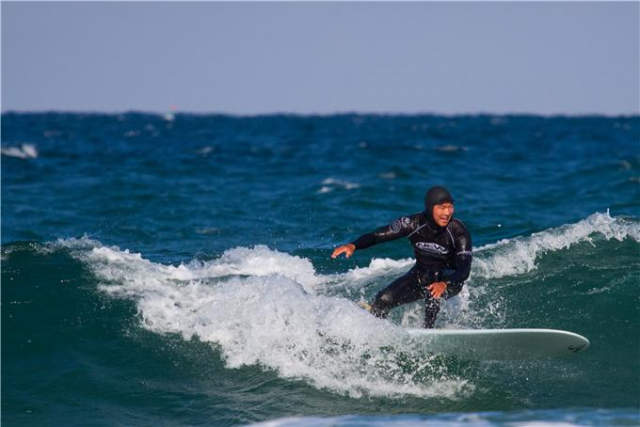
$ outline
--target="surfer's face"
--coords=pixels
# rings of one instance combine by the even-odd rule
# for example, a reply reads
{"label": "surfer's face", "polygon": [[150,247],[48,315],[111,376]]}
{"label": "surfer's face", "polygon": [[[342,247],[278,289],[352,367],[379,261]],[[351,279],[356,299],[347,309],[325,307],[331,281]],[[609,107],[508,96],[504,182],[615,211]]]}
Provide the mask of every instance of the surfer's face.
{"label": "surfer's face", "polygon": [[437,225],[441,227],[446,227],[448,224],[454,212],[454,205],[451,203],[444,203],[442,204],[434,205],[433,210],[433,218]]}

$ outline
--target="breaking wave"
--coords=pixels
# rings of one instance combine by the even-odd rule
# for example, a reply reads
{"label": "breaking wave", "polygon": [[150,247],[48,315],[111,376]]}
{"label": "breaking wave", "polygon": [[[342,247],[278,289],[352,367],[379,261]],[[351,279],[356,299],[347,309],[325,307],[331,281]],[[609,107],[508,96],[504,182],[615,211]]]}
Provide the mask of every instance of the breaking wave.
{"label": "breaking wave", "polygon": [[[143,328],[162,334],[178,334],[187,340],[196,338],[219,348],[228,369],[254,364],[276,372],[283,378],[302,379],[316,387],[352,396],[412,396],[460,398],[473,391],[475,386],[469,379],[449,370],[418,346],[407,340],[402,326],[415,326],[420,321],[419,307],[410,307],[403,312],[400,322],[388,322],[374,318],[353,304],[351,288],[362,287],[362,295],[380,287],[369,285],[382,275],[403,273],[411,264],[411,260],[373,259],[369,266],[340,273],[323,275],[316,272],[310,260],[260,246],[227,250],[219,258],[209,261],[195,260],[175,266],[152,262],[139,255],[86,238],[67,239],[48,245],[47,250],[65,249],[88,266],[98,280],[98,290],[112,297],[135,300]],[[481,327],[483,318],[501,309],[493,303],[471,311],[467,308],[487,291],[481,284],[483,279],[516,275],[536,269],[536,262],[542,255],[567,249],[578,243],[630,239],[640,242],[640,228],[638,222],[597,213],[582,221],[525,237],[501,241],[478,249],[469,284],[461,295],[445,307],[445,318],[451,318],[451,311],[473,314]],[[441,325],[445,327],[466,326],[464,322]]]}

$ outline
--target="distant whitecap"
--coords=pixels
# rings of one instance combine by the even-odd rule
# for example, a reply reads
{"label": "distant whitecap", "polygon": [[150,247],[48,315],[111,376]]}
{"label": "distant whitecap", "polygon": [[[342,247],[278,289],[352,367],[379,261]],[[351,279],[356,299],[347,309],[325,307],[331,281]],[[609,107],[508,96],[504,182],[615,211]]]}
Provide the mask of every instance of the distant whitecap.
{"label": "distant whitecap", "polygon": [[333,178],[327,178],[322,182],[323,186],[318,191],[319,194],[326,193],[336,190],[336,189],[349,190],[360,188],[360,184],[346,181],[340,180]]}
{"label": "distant whitecap", "polygon": [[434,148],[438,151],[443,152],[452,152],[467,151],[468,149],[469,148],[449,144],[451,145],[445,145]]}
{"label": "distant whitecap", "polygon": [[36,146],[32,144],[21,144],[20,146],[8,147],[2,147],[0,150],[1,154],[5,156],[18,158],[23,159],[32,159],[38,157],[38,152]]}

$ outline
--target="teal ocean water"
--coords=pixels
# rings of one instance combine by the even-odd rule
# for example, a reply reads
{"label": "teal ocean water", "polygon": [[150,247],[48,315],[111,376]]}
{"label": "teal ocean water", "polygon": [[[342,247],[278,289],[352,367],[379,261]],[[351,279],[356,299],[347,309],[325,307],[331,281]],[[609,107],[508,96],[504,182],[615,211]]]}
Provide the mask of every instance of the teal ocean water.
{"label": "teal ocean water", "polygon": [[[148,426],[230,426],[262,423],[273,426],[432,425],[640,425],[640,117],[418,116],[369,115],[232,117],[216,115],[6,113],[2,115],[2,424],[8,426]],[[352,301],[369,298],[412,265],[410,245],[403,239],[358,252],[350,259],[330,260],[332,248],[403,215],[420,211],[425,190],[436,183],[449,187],[456,200],[456,216],[465,222],[474,240],[474,263],[463,293],[447,302],[435,326],[442,328],[548,328],[569,330],[588,337],[592,347],[575,357],[532,361],[475,362],[429,354],[428,350],[402,339],[405,328],[421,325],[420,303],[397,308],[386,322],[359,309]]]}

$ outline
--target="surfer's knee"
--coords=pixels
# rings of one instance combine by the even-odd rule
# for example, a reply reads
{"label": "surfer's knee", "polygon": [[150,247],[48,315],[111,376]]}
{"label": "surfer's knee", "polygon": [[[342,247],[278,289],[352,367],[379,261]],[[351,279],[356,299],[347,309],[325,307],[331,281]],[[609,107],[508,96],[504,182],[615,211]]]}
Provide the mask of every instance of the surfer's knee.
{"label": "surfer's knee", "polygon": [[387,317],[389,313],[389,309],[377,307],[375,304],[371,306],[371,308],[370,312],[375,316],[381,318],[385,318]]}
{"label": "surfer's knee", "polygon": [[393,297],[393,293],[386,289],[381,291],[377,294],[373,303],[371,306],[371,313],[378,317],[385,318],[388,314],[393,304],[394,299]]}
{"label": "surfer's knee", "polygon": [[385,304],[384,303],[380,298],[376,298],[372,305],[371,304],[371,308],[370,312],[377,317],[384,318],[386,318],[390,310],[389,306]]}
{"label": "surfer's knee", "polygon": [[388,290],[384,290],[380,292],[379,292],[377,296],[376,297],[376,301],[379,305],[388,306],[392,305],[394,301],[394,297],[392,292]]}

